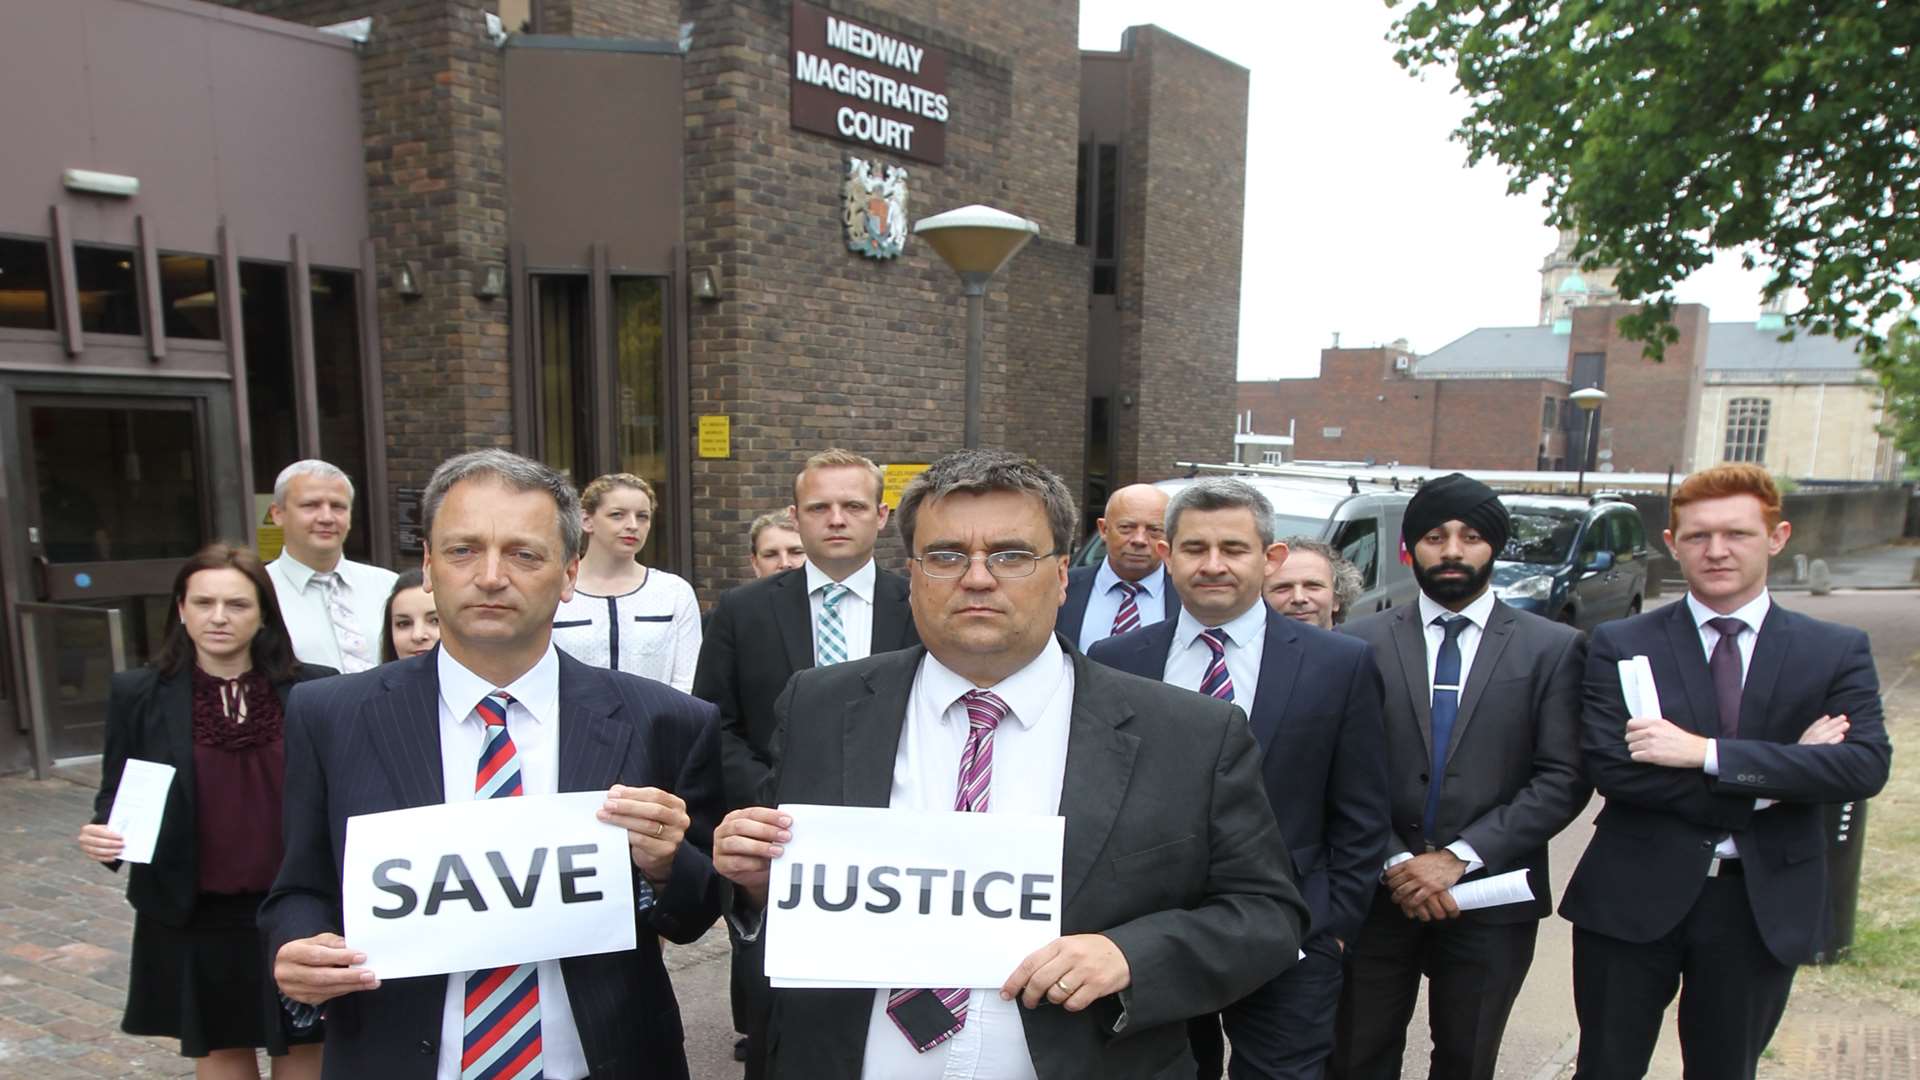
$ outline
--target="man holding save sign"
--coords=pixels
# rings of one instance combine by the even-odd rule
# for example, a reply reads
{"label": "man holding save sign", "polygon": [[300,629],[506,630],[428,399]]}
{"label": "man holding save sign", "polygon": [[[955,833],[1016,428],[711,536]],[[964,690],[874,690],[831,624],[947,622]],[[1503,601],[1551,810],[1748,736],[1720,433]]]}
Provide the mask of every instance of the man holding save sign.
{"label": "man holding save sign", "polygon": [[793,838],[791,816],[770,807],[807,803],[1064,817],[1061,937],[1025,958],[997,988],[777,989],[768,1043],[768,1074],[775,1077],[1149,1077],[1191,1074],[1184,1021],[1237,1000],[1294,962],[1307,920],[1259,774],[1259,752],[1239,708],[1092,664],[1054,634],[1075,518],[1071,495],[1057,476],[1010,453],[976,450],[949,455],[909,483],[895,516],[912,559],[910,608],[923,646],[798,673],[776,705],[775,763],[763,805],[732,812],[715,832],[715,868],[735,885],[732,913],[749,938],[760,931],[772,862]]}
{"label": "man holding save sign", "polygon": [[[719,885],[709,858],[712,824],[723,806],[714,708],[653,681],[583,665],[555,651],[549,640],[554,612],[573,587],[582,524],[577,496],[562,474],[502,450],[482,450],[456,457],[436,470],[422,499],[426,581],[440,615],[443,639],[435,651],[357,675],[315,683],[289,707],[284,862],[261,914],[280,991],[294,1002],[325,1010],[325,1076],[477,1080],[524,1077],[687,1076],[678,1009],[661,959],[659,938],[685,943],[702,935],[718,915]],[[634,875],[636,949],[385,983],[341,932],[344,844],[350,817],[469,800],[598,790],[608,792],[598,819],[625,829]],[[452,884],[443,872],[428,900],[485,910],[479,887],[462,872]],[[547,892],[567,892],[569,871],[563,861],[550,868]],[[537,871],[522,880],[527,895],[539,888]]]}

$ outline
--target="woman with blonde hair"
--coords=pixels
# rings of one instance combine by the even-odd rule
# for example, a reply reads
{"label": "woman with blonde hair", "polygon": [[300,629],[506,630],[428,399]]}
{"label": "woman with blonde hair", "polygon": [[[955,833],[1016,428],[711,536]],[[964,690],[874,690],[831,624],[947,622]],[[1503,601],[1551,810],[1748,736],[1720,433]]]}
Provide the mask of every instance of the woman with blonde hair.
{"label": "woman with blonde hair", "polygon": [[645,479],[628,472],[599,476],[580,493],[586,540],[574,593],[555,613],[554,644],[582,662],[652,678],[690,693],[701,641],[701,618],[692,585],[676,575],[643,565],[638,558],[651,530],[655,502],[653,489]]}

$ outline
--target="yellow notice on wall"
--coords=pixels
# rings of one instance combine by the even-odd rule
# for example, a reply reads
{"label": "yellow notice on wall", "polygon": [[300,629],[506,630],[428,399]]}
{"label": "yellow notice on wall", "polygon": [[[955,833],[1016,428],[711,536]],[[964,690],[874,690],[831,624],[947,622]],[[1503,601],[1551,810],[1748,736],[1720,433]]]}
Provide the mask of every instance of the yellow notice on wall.
{"label": "yellow notice on wall", "polygon": [[698,456],[702,458],[727,458],[731,457],[730,438],[730,415],[709,415],[698,417],[697,446]]}
{"label": "yellow notice on wall", "polygon": [[284,530],[272,521],[270,510],[273,500],[272,494],[255,494],[256,549],[261,562],[268,562],[278,557],[284,547]]}
{"label": "yellow notice on wall", "polygon": [[923,463],[913,464],[889,464],[884,466],[884,480],[882,500],[890,509],[898,507],[903,490],[913,478],[928,469],[930,465]]}

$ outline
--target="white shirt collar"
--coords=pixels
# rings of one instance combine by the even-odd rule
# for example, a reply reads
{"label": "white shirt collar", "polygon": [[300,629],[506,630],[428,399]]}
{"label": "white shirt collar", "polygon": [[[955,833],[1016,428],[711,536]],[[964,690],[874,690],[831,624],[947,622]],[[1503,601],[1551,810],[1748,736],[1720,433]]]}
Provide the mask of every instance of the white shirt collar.
{"label": "white shirt collar", "polygon": [[1482,595],[1458,613],[1452,612],[1422,592],[1417,596],[1422,628],[1431,626],[1434,620],[1443,616],[1457,614],[1464,616],[1479,630],[1484,631],[1497,597],[1489,587]]}
{"label": "white shirt collar", "polygon": [[[1050,634],[1040,654],[1012,675],[989,689],[1007,705],[1014,720],[1026,729],[1031,729],[1045,714],[1046,708],[1065,681],[1065,657],[1057,638]],[[980,688],[941,663],[930,650],[924,658],[918,677],[917,691],[928,695],[944,721],[947,713],[964,694]]]}
{"label": "white shirt collar", "polygon": [[[1093,590],[1094,595],[1105,595],[1123,580],[1113,569],[1110,560],[1102,558],[1094,581]],[[1162,563],[1154,571],[1137,582],[1143,594],[1150,598],[1158,599],[1163,596],[1162,590],[1165,586],[1166,565]]]}
{"label": "white shirt collar", "polygon": [[436,649],[440,697],[451,715],[460,723],[468,722],[480,700],[497,690],[504,690],[538,722],[545,724],[557,719],[558,682],[559,664],[554,646],[550,643],[536,664],[507,687],[498,687],[482,678],[461,664],[443,647]]}
{"label": "white shirt collar", "polygon": [[[1267,623],[1266,614],[1270,610],[1263,600],[1257,599],[1247,610],[1220,626],[1232,643],[1240,648],[1257,651],[1264,647],[1264,635]],[[1183,604],[1177,622],[1173,647],[1178,650],[1190,649],[1201,633],[1210,628],[1208,624],[1200,622]]]}
{"label": "white shirt collar", "polygon": [[[1764,588],[1758,596],[1729,615],[1740,620],[1756,634],[1770,611],[1770,592]],[[1689,610],[1697,629],[1703,628],[1708,621],[1722,616],[1700,601],[1689,591],[1686,597]]]}
{"label": "white shirt collar", "polygon": [[[864,602],[872,604],[878,568],[871,557],[863,566],[840,582]],[[826,585],[835,583],[833,579],[809,561],[804,564],[809,598]]]}
{"label": "white shirt collar", "polygon": [[[304,592],[314,576],[322,572],[308,566],[297,559],[284,549],[275,561],[279,563],[288,582],[298,591]],[[346,561],[343,557],[335,568],[336,573],[342,569]],[[340,574],[341,580],[345,581],[345,574]]]}

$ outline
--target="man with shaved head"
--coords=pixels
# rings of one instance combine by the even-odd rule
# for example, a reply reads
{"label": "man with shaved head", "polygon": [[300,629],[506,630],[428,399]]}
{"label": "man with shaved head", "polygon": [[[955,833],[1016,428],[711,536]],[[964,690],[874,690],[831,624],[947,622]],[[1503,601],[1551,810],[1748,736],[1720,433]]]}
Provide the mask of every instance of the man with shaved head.
{"label": "man with shaved head", "polygon": [[1069,573],[1066,599],[1060,610],[1057,628],[1084,652],[1107,637],[1173,618],[1179,609],[1179,598],[1170,587],[1157,546],[1163,538],[1163,521],[1170,494],[1150,484],[1134,484],[1113,491],[1096,526],[1106,543],[1107,557],[1097,566],[1076,568]]}

